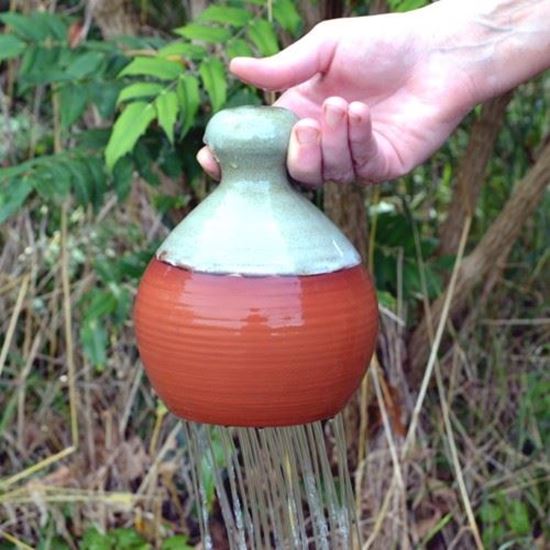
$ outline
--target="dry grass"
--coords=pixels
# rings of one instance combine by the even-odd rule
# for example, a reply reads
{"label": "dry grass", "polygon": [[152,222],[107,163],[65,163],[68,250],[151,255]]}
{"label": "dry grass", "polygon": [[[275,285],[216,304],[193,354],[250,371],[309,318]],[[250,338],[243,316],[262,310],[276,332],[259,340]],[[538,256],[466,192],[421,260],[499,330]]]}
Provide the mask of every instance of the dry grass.
{"label": "dry grass", "polygon": [[[93,524],[104,530],[129,525],[158,547],[171,532],[187,533],[197,542],[198,527],[193,517],[189,473],[182,461],[182,443],[178,423],[157,401],[143,375],[137,354],[130,319],[121,330],[111,330],[107,364],[100,370],[89,363],[79,347],[80,300],[98,283],[91,261],[102,247],[101,226],[114,227],[109,254],[118,256],[166,234],[158,214],[150,208],[146,190],[138,185],[125,207],[109,200],[99,215],[78,211],[26,211],[0,228],[0,494],[0,537],[25,549],[42,541],[64,540],[69,547],[76,548],[80,537]],[[450,320],[433,330],[435,346],[444,351],[432,353],[426,383],[435,372],[435,380],[418,397],[407,384],[405,332],[406,306],[401,299],[395,312],[383,312],[379,352],[365,384],[363,406],[374,395],[379,406],[362,424],[364,441],[355,478],[366,548],[455,548],[492,547],[488,532],[487,505],[504,506],[513,501],[524,502],[529,510],[529,533],[524,536],[508,528],[506,538],[514,548],[549,545],[544,529],[548,522],[548,491],[550,476],[544,410],[535,388],[544,383],[544,368],[548,366],[549,309],[542,268],[538,274],[523,273],[523,286],[504,279],[485,305],[474,304],[468,317],[456,328]],[[51,219],[67,220],[67,229],[51,230]],[[142,229],[132,241],[123,235],[130,225]],[[528,313],[536,307],[538,311],[535,321]]]}

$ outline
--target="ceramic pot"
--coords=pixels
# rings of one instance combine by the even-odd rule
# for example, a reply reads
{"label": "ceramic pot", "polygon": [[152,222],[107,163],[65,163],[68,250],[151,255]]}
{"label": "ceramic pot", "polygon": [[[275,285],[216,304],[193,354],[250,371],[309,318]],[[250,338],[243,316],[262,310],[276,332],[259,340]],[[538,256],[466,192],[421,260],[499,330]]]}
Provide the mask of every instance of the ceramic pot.
{"label": "ceramic pot", "polygon": [[205,140],[221,163],[222,181],[215,191],[184,219],[167,238],[148,267],[139,286],[134,312],[138,346],[148,377],[160,397],[174,414],[187,419],[211,424],[242,426],[278,426],[300,424],[334,416],[345,404],[360,383],[374,349],[378,315],[374,289],[356,250],[335,225],[289,185],[285,169],[286,149],[295,117],[288,110],[272,107],[242,107],[216,113],[207,126]]}

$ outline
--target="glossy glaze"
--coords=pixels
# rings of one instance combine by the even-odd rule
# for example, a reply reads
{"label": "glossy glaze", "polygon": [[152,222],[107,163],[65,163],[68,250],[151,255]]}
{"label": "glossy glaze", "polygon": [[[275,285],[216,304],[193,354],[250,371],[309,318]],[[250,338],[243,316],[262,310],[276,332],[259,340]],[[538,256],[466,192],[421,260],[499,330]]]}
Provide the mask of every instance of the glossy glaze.
{"label": "glossy glaze", "polygon": [[291,130],[297,119],[293,113],[280,107],[245,106],[219,111],[209,120],[204,139],[219,161],[222,175],[221,182],[212,193],[187,215],[172,231],[157,251],[157,259],[185,269],[216,274],[241,274],[257,276],[323,274],[353,267],[361,263],[360,256],[346,236],[317,208],[290,185],[286,170],[286,151]]}
{"label": "glossy glaze", "polygon": [[193,272],[153,259],[146,271],[139,287],[134,314],[139,351],[149,378],[155,389],[171,411],[182,418],[212,424],[243,426],[276,426],[300,424],[332,416],[341,409],[359,384],[372,354],[377,330],[377,306],[373,287],[365,270],[361,266],[322,275],[277,277],[250,277],[215,275]]}

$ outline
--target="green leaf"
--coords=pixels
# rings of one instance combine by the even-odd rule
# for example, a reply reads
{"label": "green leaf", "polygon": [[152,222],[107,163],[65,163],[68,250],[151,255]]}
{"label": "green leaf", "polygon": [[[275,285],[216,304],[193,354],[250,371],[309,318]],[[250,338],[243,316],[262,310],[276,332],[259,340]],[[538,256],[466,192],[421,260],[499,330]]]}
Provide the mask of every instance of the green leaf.
{"label": "green leaf", "polygon": [[57,162],[55,158],[50,158],[49,160],[38,165],[34,175],[35,188],[42,198],[49,200],[59,200],[65,198],[69,193],[71,185],[71,174],[61,163]]}
{"label": "green leaf", "polygon": [[150,550],[151,545],[144,540],[134,529],[126,528],[119,528],[111,531],[109,535],[113,545],[113,549],[122,550]]}
{"label": "green leaf", "polygon": [[[29,168],[32,163],[31,161],[25,161],[20,164],[18,164],[4,168],[0,168],[0,183],[4,183],[10,179],[16,176],[24,174]],[[1,192],[1,186],[0,189]]]}
{"label": "green leaf", "polygon": [[94,52],[92,51],[76,56],[66,69],[67,74],[71,80],[79,80],[94,74],[96,74],[105,58],[104,54],[99,52]]}
{"label": "green leaf", "polygon": [[128,289],[124,288],[116,287],[117,291],[116,295],[117,299],[117,307],[114,313],[113,320],[116,325],[119,326],[123,325],[128,319],[130,314],[130,311],[132,307],[133,301],[132,297]]}
{"label": "green leaf", "polygon": [[85,322],[89,323],[95,320],[98,320],[110,314],[116,310],[117,303],[115,298],[111,292],[103,290],[94,289],[86,296],[87,298],[88,304],[84,311],[84,316]]}
{"label": "green leaf", "polygon": [[132,75],[141,75],[152,76],[162,80],[172,80],[177,78],[183,71],[183,67],[180,63],[171,61],[158,57],[138,57],[128,64],[118,75],[120,77]]}
{"label": "green leaf", "polygon": [[208,58],[203,61],[199,68],[199,73],[202,79],[204,87],[210,99],[213,111],[216,112],[222,107],[226,100],[227,90],[227,84],[224,65],[218,58]]}
{"label": "green leaf", "polygon": [[301,18],[296,8],[295,3],[291,0],[276,0],[273,5],[273,15],[275,19],[283,29],[289,32],[293,35],[296,36],[299,31],[301,23]]}
{"label": "green leaf", "polygon": [[59,102],[61,118],[61,123],[63,128],[68,128],[80,118],[85,109],[88,102],[88,96],[86,88],[83,86],[70,83],[63,86],[59,89]]}
{"label": "green leaf", "polygon": [[179,108],[177,92],[169,91],[164,91],[155,99],[155,106],[157,110],[157,115],[159,124],[167,136],[172,145],[174,141],[174,126],[176,122]]}
{"label": "green leaf", "polygon": [[531,524],[527,507],[524,502],[517,500],[507,501],[505,512],[508,523],[516,535],[525,536],[531,532]]}
{"label": "green leaf", "polygon": [[43,41],[48,38],[52,38],[59,42],[66,43],[68,29],[66,23],[58,15],[47,12],[34,11],[27,15],[12,12],[6,13],[0,15],[0,20],[11,27],[15,33],[25,39],[36,42]]}
{"label": "green leaf", "polygon": [[[13,392],[10,397],[6,398],[3,405],[3,410],[1,411],[0,426],[0,433],[4,433],[4,432],[11,424],[12,419],[17,409],[18,399],[18,392]],[[7,550],[13,550],[13,546],[9,546],[4,549]],[[5,550],[1,547],[0,545],[0,550]]]}
{"label": "green leaf", "polygon": [[277,37],[272,25],[266,19],[258,19],[249,24],[247,32],[249,38],[258,49],[263,56],[271,56],[279,51]]}
{"label": "green leaf", "polygon": [[[80,333],[82,343],[84,352],[94,367],[101,367],[105,364],[107,355],[106,352],[108,339],[106,330],[103,326],[96,318],[83,324]],[[87,548],[103,548],[100,546],[91,546]]]}
{"label": "green leaf", "polygon": [[126,101],[132,100],[138,98],[145,98],[158,95],[164,88],[164,86],[158,83],[144,82],[140,82],[132,84],[122,89],[117,100],[117,104]]}
{"label": "green leaf", "polygon": [[112,550],[111,542],[108,535],[100,533],[95,527],[87,529],[79,546],[79,550]]}
{"label": "green leaf", "polygon": [[494,523],[499,522],[502,518],[502,510],[497,504],[493,503],[484,503],[480,509],[480,513],[483,523]]}
{"label": "green leaf", "polygon": [[176,535],[167,539],[163,542],[161,546],[161,550],[191,550],[195,548],[188,543],[188,538],[184,535]]}
{"label": "green leaf", "polygon": [[199,83],[196,77],[188,74],[185,74],[180,76],[177,87],[177,96],[181,107],[182,117],[182,123],[181,136],[183,137],[193,125],[200,103]]}
{"label": "green leaf", "polygon": [[131,253],[127,254],[120,259],[117,265],[117,269],[121,277],[137,280],[141,277],[148,264],[155,252],[156,245],[149,250],[146,249],[136,253]]}
{"label": "green leaf", "polygon": [[47,25],[42,24],[33,17],[13,12],[0,14],[0,20],[11,28],[13,32],[22,38],[36,42],[44,40],[48,36],[49,32]]}
{"label": "green leaf", "polygon": [[59,41],[63,41],[68,42],[68,25],[60,16],[54,13],[46,12],[33,12],[33,19],[42,21],[48,28],[50,32],[49,34]]}
{"label": "green leaf", "polygon": [[86,165],[91,177],[89,186],[91,201],[95,209],[96,209],[102,204],[104,195],[107,190],[107,176],[105,170],[105,163],[98,157],[86,158]]}
{"label": "green leaf", "polygon": [[413,10],[422,7],[428,3],[428,0],[389,0],[389,4],[392,11],[403,12]]}
{"label": "green leaf", "polygon": [[189,198],[184,195],[173,196],[169,195],[156,195],[154,198],[153,203],[156,210],[160,213],[164,214],[173,209],[179,209],[185,207],[189,202]]}
{"label": "green leaf", "polygon": [[117,160],[133,149],[138,139],[146,130],[150,123],[156,117],[156,112],[153,104],[144,102],[135,102],[129,104],[115,122],[105,153],[106,162],[109,169],[113,168]]}
{"label": "green leaf", "polygon": [[231,36],[231,32],[225,28],[204,26],[196,23],[191,23],[187,25],[174,30],[175,33],[191,40],[198,40],[211,43],[222,43],[228,40]]}
{"label": "green leaf", "polygon": [[86,206],[91,202],[93,192],[92,188],[93,184],[92,178],[86,162],[82,160],[77,160],[67,163],[67,169],[71,172],[72,178],[72,185],[76,199],[81,205]]}
{"label": "green leaf", "polygon": [[122,83],[117,81],[103,81],[99,80],[88,83],[88,88],[90,92],[90,99],[97,107],[100,115],[105,119],[112,117],[116,108],[117,103],[117,99],[121,90]]}
{"label": "green leaf", "polygon": [[157,51],[157,55],[161,57],[165,57],[178,56],[185,59],[199,60],[203,58],[207,55],[206,49],[201,46],[183,41],[175,41],[165,46]]}
{"label": "green leaf", "polygon": [[241,106],[252,105],[262,105],[262,101],[258,95],[257,91],[249,87],[238,87],[228,98],[223,108],[232,108]]}
{"label": "green leaf", "polygon": [[127,198],[130,191],[133,180],[134,167],[131,158],[126,157],[122,157],[116,163],[113,170],[113,185],[118,198],[121,201]]}
{"label": "green leaf", "polygon": [[198,16],[198,21],[213,22],[234,26],[239,28],[245,25],[250,20],[252,16],[250,12],[245,9],[227,6],[211,5]]}
{"label": "green leaf", "polygon": [[19,72],[19,84],[24,84],[37,85],[51,83],[51,82],[67,80],[67,74],[60,66],[60,54],[62,53],[60,48],[31,47],[27,48],[22,57]]}
{"label": "green leaf", "polygon": [[390,293],[386,291],[382,290],[378,290],[376,294],[377,294],[377,299],[380,304],[393,311],[395,310],[397,305],[397,301],[395,297]]}
{"label": "green leaf", "polygon": [[23,41],[19,40],[16,36],[8,34],[0,35],[0,61],[10,59],[18,56],[26,49],[26,45]]}
{"label": "green leaf", "polygon": [[19,66],[19,78],[25,77],[26,75],[30,73],[32,69],[35,64],[35,61],[38,55],[39,48],[35,46],[29,46],[24,50]]}
{"label": "green leaf", "polygon": [[253,55],[252,49],[250,47],[247,42],[241,39],[233,39],[229,42],[228,42],[226,50],[229,57],[231,59],[235,57],[248,57]]}
{"label": "green leaf", "polygon": [[147,181],[150,185],[157,186],[160,184],[160,180],[156,171],[152,168],[156,160],[156,152],[151,151],[144,141],[139,141],[136,145],[133,152],[133,158],[135,167],[141,177]]}
{"label": "green leaf", "polygon": [[4,189],[0,189],[0,224],[4,223],[8,218],[17,213],[33,189],[30,179],[25,177],[21,179],[13,179]]}

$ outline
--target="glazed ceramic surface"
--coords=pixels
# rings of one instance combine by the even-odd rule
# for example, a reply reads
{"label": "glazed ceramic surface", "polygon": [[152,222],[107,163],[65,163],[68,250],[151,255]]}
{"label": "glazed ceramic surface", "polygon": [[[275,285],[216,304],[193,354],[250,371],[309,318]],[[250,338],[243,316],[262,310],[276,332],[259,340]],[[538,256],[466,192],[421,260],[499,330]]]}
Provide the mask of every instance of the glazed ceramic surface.
{"label": "glazed ceramic surface", "polygon": [[337,414],[358,386],[373,352],[377,328],[377,306],[374,290],[355,249],[335,225],[290,186],[285,173],[286,148],[295,116],[283,109],[244,107],[217,113],[208,124],[205,138],[221,163],[222,181],[215,191],[180,223],[161,246],[140,283],[134,313],[139,351],[148,375],[159,396],[176,415],[200,422],[239,426],[280,426],[310,422]]}
{"label": "glazed ceramic surface", "polygon": [[353,246],[337,227],[313,205],[290,186],[286,173],[286,149],[291,129],[296,119],[289,110],[271,107],[241,107],[220,112],[211,119],[206,130],[205,140],[218,158],[222,169],[222,181],[215,191],[186,217],[172,232],[158,250],[157,257],[170,264],[202,272],[256,275],[302,275],[324,273],[358,265],[362,261]]}
{"label": "glazed ceramic surface", "polygon": [[135,308],[135,321],[140,353],[154,388],[172,412],[183,418],[213,424],[243,426],[277,426],[304,423],[332,416],[343,407],[361,381],[374,347],[377,329],[377,303],[369,277],[361,266],[324,275],[269,277],[232,277],[191,272],[153,259],[141,281]]}

